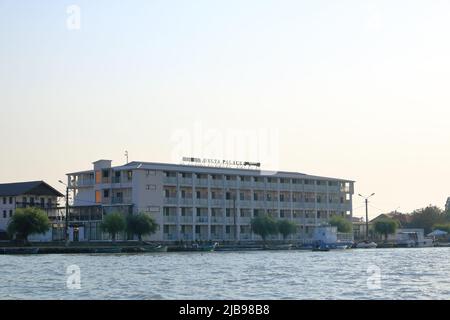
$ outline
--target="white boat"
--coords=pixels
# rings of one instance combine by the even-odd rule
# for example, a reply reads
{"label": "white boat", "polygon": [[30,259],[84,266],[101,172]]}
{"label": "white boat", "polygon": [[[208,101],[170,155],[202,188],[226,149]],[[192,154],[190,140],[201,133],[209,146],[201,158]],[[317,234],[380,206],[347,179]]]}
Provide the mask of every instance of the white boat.
{"label": "white boat", "polygon": [[365,241],[358,243],[356,246],[356,248],[364,248],[368,249],[371,248],[376,248],[377,246],[378,245],[374,242]]}

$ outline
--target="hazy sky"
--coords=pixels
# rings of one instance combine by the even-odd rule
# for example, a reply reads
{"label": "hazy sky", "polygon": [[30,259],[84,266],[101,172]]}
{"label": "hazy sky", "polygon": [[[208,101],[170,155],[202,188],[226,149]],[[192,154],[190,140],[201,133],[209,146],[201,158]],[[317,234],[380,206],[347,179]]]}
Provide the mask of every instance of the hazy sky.
{"label": "hazy sky", "polygon": [[[272,169],[288,170],[356,180],[356,193],[376,193],[370,208],[371,216],[400,207],[399,211],[406,211],[432,204],[442,207],[450,191],[450,1],[297,1],[228,0],[138,1],[37,1],[0,0],[0,131],[1,137],[0,182],[43,179],[61,190],[57,183],[68,172],[91,168],[91,162],[101,158],[113,159],[116,165],[125,163],[124,150],[129,150],[131,160],[176,162],[178,153],[192,156],[215,156],[222,151],[224,158],[234,157],[268,162]],[[78,16],[67,8],[76,4],[80,10],[80,30],[72,24]],[[355,217],[363,215],[362,199],[354,198]],[[228,142],[225,137],[242,135],[251,138]],[[256,156],[247,151],[256,144],[259,150]]]}

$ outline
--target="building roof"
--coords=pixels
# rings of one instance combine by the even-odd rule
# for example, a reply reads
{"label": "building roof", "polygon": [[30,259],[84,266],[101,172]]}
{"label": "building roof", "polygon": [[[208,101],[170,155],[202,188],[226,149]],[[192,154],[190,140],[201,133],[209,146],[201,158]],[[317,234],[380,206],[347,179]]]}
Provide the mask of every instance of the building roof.
{"label": "building roof", "polygon": [[58,191],[43,181],[28,181],[30,182],[8,183],[4,184],[0,184],[0,196],[9,196],[30,195],[48,195],[52,196],[63,197],[63,195]]}
{"label": "building roof", "polygon": [[[134,170],[138,169],[147,170],[173,170],[191,172],[195,169],[196,172],[214,174],[222,174],[226,173],[230,174],[249,175],[258,175],[279,177],[286,178],[301,178],[324,179],[335,181],[354,182],[354,180],[336,178],[312,175],[297,172],[277,171],[234,168],[222,167],[176,164],[134,161],[121,166],[112,167],[113,170]],[[85,171],[68,173],[67,175],[79,174],[84,173],[93,172],[93,170]]]}

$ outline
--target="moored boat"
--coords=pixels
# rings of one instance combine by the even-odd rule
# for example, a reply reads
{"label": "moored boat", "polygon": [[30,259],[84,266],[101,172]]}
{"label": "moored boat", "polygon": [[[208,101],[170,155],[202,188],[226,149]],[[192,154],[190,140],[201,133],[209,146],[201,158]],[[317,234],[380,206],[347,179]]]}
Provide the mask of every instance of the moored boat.
{"label": "moored boat", "polygon": [[330,248],[327,246],[317,246],[319,247],[315,247],[311,250],[314,252],[323,252],[330,251]]}
{"label": "moored boat", "polygon": [[159,245],[157,246],[148,246],[140,247],[138,248],[138,252],[166,252],[168,251],[168,247],[166,246]]}
{"label": "moored boat", "polygon": [[25,248],[27,247],[22,248],[16,247],[12,247],[14,248],[4,248],[0,249],[0,253],[7,254],[36,254],[39,252],[39,248]]}
{"label": "moored boat", "polygon": [[293,246],[292,244],[281,244],[279,245],[265,245],[264,248],[266,250],[291,250]]}
{"label": "moored boat", "polygon": [[93,253],[120,253],[122,252],[122,248],[120,247],[104,247],[102,248],[93,248]]}
{"label": "moored boat", "polygon": [[363,249],[376,248],[377,246],[377,244],[375,242],[363,241],[364,242],[359,242],[356,246],[356,248],[365,248]]}

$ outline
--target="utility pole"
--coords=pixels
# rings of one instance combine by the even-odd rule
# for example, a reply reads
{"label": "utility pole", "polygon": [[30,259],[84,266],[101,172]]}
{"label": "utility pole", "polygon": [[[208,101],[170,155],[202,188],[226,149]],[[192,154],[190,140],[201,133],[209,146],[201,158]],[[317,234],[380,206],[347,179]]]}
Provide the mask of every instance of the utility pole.
{"label": "utility pole", "polygon": [[68,220],[69,214],[69,188],[67,185],[66,190],[66,206],[65,223],[65,239],[67,245],[69,241],[68,223],[69,219]]}
{"label": "utility pole", "polygon": [[368,199],[376,194],[374,193],[373,192],[370,196],[366,197],[360,194],[358,194],[359,196],[365,199],[366,218],[366,240],[370,239],[369,238],[369,226],[368,209]]}
{"label": "utility pole", "polygon": [[64,235],[64,239],[67,246],[69,242],[69,234],[68,230],[69,218],[69,186],[62,181],[60,179],[58,182],[66,186],[66,195],[65,214],[65,218]]}
{"label": "utility pole", "polygon": [[236,211],[236,192],[233,196],[233,208],[234,218],[235,232],[234,236],[235,240],[235,243],[237,243],[237,237],[238,231],[236,215],[237,214]]}

